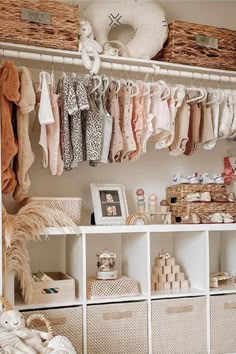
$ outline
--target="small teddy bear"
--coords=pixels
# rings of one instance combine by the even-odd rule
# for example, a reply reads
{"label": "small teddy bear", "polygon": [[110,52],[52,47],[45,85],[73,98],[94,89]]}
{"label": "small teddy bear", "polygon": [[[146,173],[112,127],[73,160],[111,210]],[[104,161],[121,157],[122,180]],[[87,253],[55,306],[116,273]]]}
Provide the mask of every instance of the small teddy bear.
{"label": "small teddy bear", "polygon": [[[90,70],[90,74],[98,74],[100,68],[100,64],[101,60],[100,59],[99,53],[102,53],[102,49],[98,42],[94,40],[93,31],[91,26],[89,22],[83,19],[79,19],[79,34],[80,38],[79,47],[79,52],[81,52],[82,58],[83,63],[86,69]],[[90,56],[90,55],[94,58],[93,62],[91,61]]]}
{"label": "small teddy bear", "polygon": [[105,55],[114,56],[118,56],[119,54],[119,50],[117,48],[113,47],[112,46],[110,43],[106,42],[103,47],[103,54]]}

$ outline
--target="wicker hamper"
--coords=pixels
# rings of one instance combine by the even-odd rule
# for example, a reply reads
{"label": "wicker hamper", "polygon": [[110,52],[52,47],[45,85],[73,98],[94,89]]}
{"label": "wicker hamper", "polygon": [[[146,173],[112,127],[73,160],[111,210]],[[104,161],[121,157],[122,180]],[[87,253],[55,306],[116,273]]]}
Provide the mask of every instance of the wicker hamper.
{"label": "wicker hamper", "polygon": [[147,306],[146,302],[125,302],[121,303],[100,305],[92,305],[88,306],[87,311],[88,348],[88,354],[102,354],[106,353],[113,354],[141,354],[148,353],[147,312]]}
{"label": "wicker hamper", "polygon": [[211,354],[230,353],[236,353],[236,295],[218,295],[216,296],[211,296],[210,309],[211,307]]}
{"label": "wicker hamper", "polygon": [[207,354],[207,328],[206,301],[205,297],[190,298],[173,299],[161,300],[156,300],[152,301],[152,338],[153,354],[168,354],[172,353],[197,354]]}
{"label": "wicker hamper", "polygon": [[[62,335],[68,337],[71,341],[78,354],[82,354],[83,350],[82,321],[82,306],[77,306],[75,307],[69,307],[61,308],[46,310],[28,311],[24,311],[23,314],[26,320],[30,315],[38,313],[42,314],[49,320],[52,325],[54,335]],[[34,321],[36,329],[40,330],[45,331],[44,325],[40,322],[36,324]]]}
{"label": "wicker hamper", "polygon": [[65,3],[46,0],[0,0],[0,41],[10,42],[28,45],[53,48],[76,51],[78,50],[78,6],[66,4]]}
{"label": "wicker hamper", "polygon": [[193,65],[218,69],[236,70],[236,31],[198,24],[190,23],[179,21],[173,21],[169,26],[169,33],[167,41],[162,49],[153,59],[157,60],[189,65]]}
{"label": "wicker hamper", "polygon": [[74,223],[78,225],[80,224],[81,210],[82,199],[78,197],[71,198],[55,197],[29,197],[29,198],[24,199],[23,204],[27,204],[31,202],[34,202],[41,203],[46,206],[55,209],[57,209],[64,212],[71,218]]}

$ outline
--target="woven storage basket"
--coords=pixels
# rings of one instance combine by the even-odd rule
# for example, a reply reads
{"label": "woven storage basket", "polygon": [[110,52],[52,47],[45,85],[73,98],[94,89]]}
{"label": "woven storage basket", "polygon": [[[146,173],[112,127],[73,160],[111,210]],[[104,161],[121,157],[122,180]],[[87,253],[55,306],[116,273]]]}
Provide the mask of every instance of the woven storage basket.
{"label": "woven storage basket", "polygon": [[147,302],[131,302],[129,303],[121,303],[101,305],[92,305],[88,306],[87,313],[88,345],[88,354],[102,354],[106,353],[113,354],[144,354],[148,353],[147,312]]}
{"label": "woven storage basket", "polygon": [[211,296],[210,306],[211,308],[211,354],[230,353],[236,353],[236,295],[219,295],[217,296]]}
{"label": "woven storage basket", "polygon": [[212,196],[215,194],[225,194],[226,192],[226,186],[223,184],[186,184],[182,183],[184,184],[178,184],[170,186],[166,188],[166,197],[168,204],[169,204],[173,203],[172,198],[176,198],[175,204],[176,203],[181,203],[185,202],[185,200],[188,194],[192,193],[201,192],[210,192]]}
{"label": "woven storage basket", "polygon": [[115,280],[98,280],[94,278],[89,278],[87,282],[87,297],[91,299],[109,298],[114,297],[132,296],[136,296],[140,294],[139,283],[134,279],[124,276],[123,276]]}
{"label": "woven storage basket", "polygon": [[[31,315],[37,313],[43,314],[50,322],[53,329],[54,335],[60,335],[65,336],[70,339],[77,353],[83,353],[83,347],[82,324],[82,307],[75,306],[77,307],[70,307],[53,309],[49,310],[25,311],[23,313],[26,319]],[[34,325],[38,330],[45,331],[45,326],[41,322],[37,323],[34,320]]]}
{"label": "woven storage basket", "polygon": [[152,336],[153,354],[170,354],[174,353],[189,354],[207,354],[207,325],[206,321],[207,317],[206,312],[206,301],[205,297],[200,297],[196,298],[192,297],[192,298],[171,299],[165,300],[156,300],[152,301]]}
{"label": "woven storage basket", "polygon": [[206,218],[209,214],[218,213],[228,213],[232,215],[234,217],[236,217],[236,203],[225,202],[193,202],[191,203],[187,203],[171,204],[170,209],[172,213],[172,218],[181,217],[185,216],[189,213],[194,213],[198,214],[201,218]]}
{"label": "woven storage basket", "polygon": [[43,47],[77,51],[78,49],[78,6],[65,4],[66,3],[44,0],[0,0],[0,41],[4,41]]}
{"label": "woven storage basket", "polygon": [[69,216],[74,222],[75,224],[79,225],[80,223],[81,211],[82,199],[80,198],[64,198],[60,197],[56,198],[52,197],[32,197],[24,199],[24,204],[29,204],[27,203],[34,202],[41,203],[46,206],[53,209],[57,209],[63,212]]}
{"label": "woven storage basket", "polygon": [[236,70],[236,31],[209,26],[178,21],[173,21],[170,25],[168,38],[163,48],[153,59],[181,64],[192,65],[215,68],[217,69]]}

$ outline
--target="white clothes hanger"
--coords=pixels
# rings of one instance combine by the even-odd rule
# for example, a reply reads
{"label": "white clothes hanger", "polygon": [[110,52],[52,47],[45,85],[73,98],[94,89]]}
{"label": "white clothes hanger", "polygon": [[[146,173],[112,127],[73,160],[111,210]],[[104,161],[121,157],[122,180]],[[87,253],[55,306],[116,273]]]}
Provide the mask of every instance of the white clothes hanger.
{"label": "white clothes hanger", "polygon": [[94,75],[91,77],[95,80],[98,79],[98,84],[96,85],[95,86],[91,91],[91,95],[92,94],[102,85],[102,80],[100,76],[98,75]]}
{"label": "white clothes hanger", "polygon": [[186,87],[186,93],[190,92],[194,92],[199,95],[197,96],[196,96],[187,100],[186,99],[186,103],[187,103],[196,102],[194,101],[200,102],[200,101],[205,99],[206,97],[206,91],[203,90],[203,88],[195,87]]}
{"label": "white clothes hanger", "polygon": [[169,85],[163,80],[158,80],[157,83],[162,89],[162,93],[166,92],[164,93],[166,93],[163,97],[163,95],[161,96],[162,100],[168,99],[170,97],[171,91]]}
{"label": "white clothes hanger", "polygon": [[136,97],[139,93],[140,89],[139,91],[139,87],[134,81],[130,81],[132,82],[132,87],[133,85],[132,92],[133,92],[133,87],[134,89],[135,87],[135,92],[133,93],[132,94],[131,92],[130,98]]}

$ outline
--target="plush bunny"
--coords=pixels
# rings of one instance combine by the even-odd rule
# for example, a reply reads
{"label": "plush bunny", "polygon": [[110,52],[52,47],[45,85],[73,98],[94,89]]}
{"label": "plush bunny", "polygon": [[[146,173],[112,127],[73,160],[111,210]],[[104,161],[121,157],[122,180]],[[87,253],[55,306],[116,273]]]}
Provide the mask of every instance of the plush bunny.
{"label": "plush bunny", "polygon": [[35,353],[43,354],[48,353],[52,351],[52,349],[46,347],[49,341],[52,337],[52,335],[41,331],[30,329],[25,326],[25,322],[24,318],[20,312],[16,310],[9,310],[3,311],[0,315],[0,325],[12,335],[14,335],[18,340],[17,349],[19,346],[20,350],[23,344],[22,352],[30,354],[37,354]]}
{"label": "plush bunny", "polygon": [[23,343],[19,337],[15,334],[6,330],[5,328],[1,327],[0,328],[0,340],[1,348],[0,352],[2,353],[13,354],[37,354],[35,350]]}
{"label": "plush bunny", "polygon": [[[91,26],[89,22],[82,19],[79,19],[79,34],[80,36],[79,51],[81,51],[83,64],[84,64],[85,68],[89,70],[91,74],[96,74],[99,72],[100,66],[100,57],[98,53],[102,53],[102,49],[101,47],[96,40],[93,39],[93,31]],[[90,56],[90,54],[94,58],[93,62],[91,61]]]}

